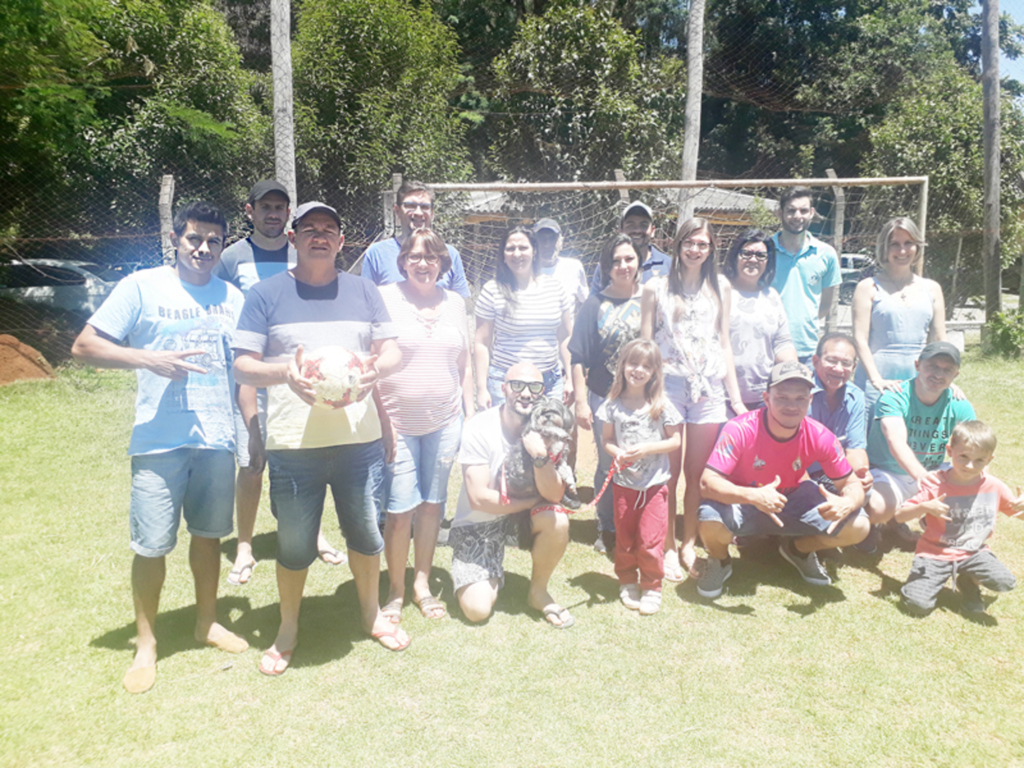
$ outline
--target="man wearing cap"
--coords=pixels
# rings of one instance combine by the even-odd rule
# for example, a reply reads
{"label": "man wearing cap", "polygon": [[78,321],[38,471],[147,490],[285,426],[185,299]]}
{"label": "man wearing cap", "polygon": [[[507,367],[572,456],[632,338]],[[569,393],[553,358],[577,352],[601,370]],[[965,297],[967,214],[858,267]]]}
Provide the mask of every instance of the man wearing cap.
{"label": "man wearing cap", "polygon": [[828,316],[841,278],[840,265],[835,249],[812,235],[808,229],[815,215],[812,190],[806,187],[793,187],[781,196],[779,203],[779,213],[782,229],[773,236],[776,250],[776,270],[772,285],[779,293],[786,312],[791,336],[801,362],[808,363],[815,350],[818,339],[818,321]]}
{"label": "man wearing cap", "polygon": [[570,315],[573,322],[580,306],[589,295],[589,291],[584,268],[580,260],[562,255],[563,240],[561,228],[556,220],[549,218],[542,218],[535,223],[533,230],[538,247],[539,269],[540,273],[554,277],[562,286],[566,293],[572,300]]}
{"label": "man wearing cap", "polygon": [[[248,294],[235,339],[235,375],[241,383],[268,389],[267,450],[271,497],[278,519],[277,579],[280,597],[281,624],[275,640],[260,662],[261,673],[280,676],[287,668],[298,640],[299,610],[308,567],[317,558],[317,538],[327,486],[331,487],[339,523],[346,540],[360,606],[362,630],[392,651],[408,647],[408,635],[380,613],[378,603],[380,555],[384,545],[377,522],[384,488],[385,461],[381,425],[371,392],[377,380],[400,368],[401,358],[389,316],[376,287],[368,280],[335,270],[335,258],[343,243],[340,217],[332,207],[313,201],[296,209],[289,237],[297,252],[296,267],[255,284]],[[302,375],[303,358],[326,346],[341,346],[364,358],[358,401],[342,409],[314,408],[315,396],[311,382]]]}
{"label": "man wearing cap", "polygon": [[[290,199],[287,189],[277,180],[261,180],[251,188],[245,211],[253,226],[253,233],[225,249],[214,271],[215,275],[239,288],[245,296],[257,282],[293,267],[296,262],[295,248],[290,244],[286,232],[290,214]],[[238,467],[235,488],[235,498],[238,534],[236,557],[227,579],[230,585],[237,586],[248,583],[257,564],[252,549],[252,540],[262,489],[265,460],[264,445],[266,425],[266,391],[240,385],[238,393],[239,422],[236,426],[236,459]],[[345,555],[331,546],[321,530],[318,537],[319,558],[331,565],[341,565],[347,561]]]}
{"label": "man wearing cap", "polygon": [[[816,420],[807,417],[814,381],[808,368],[796,361],[786,361],[773,367],[764,397],[766,407],[744,413],[725,424],[701,478],[701,490],[704,501],[699,510],[699,532],[710,558],[698,584],[698,594],[709,599],[718,598],[733,570],[728,548],[735,536],[784,536],[779,552],[809,584],[825,586],[832,582],[816,555],[817,550],[853,545],[865,539],[869,530],[867,518],[860,510],[864,500],[864,487],[854,474],[837,437]],[[808,467],[817,462],[834,485],[837,495],[810,481],[803,481]]]}
{"label": "man wearing cap", "polygon": [[[957,423],[976,418],[973,406],[965,399],[956,399],[951,390],[951,385],[959,373],[961,359],[959,349],[949,342],[939,341],[926,345],[915,364],[917,376],[901,383],[900,388],[886,390],[878,401],[868,437],[868,455],[874,480],[874,492],[869,496],[868,511],[873,525],[888,522],[903,503],[917,493],[919,480],[944,462],[947,444]],[[897,531],[906,546],[912,545],[914,537],[907,529]]]}
{"label": "man wearing cap", "polygon": [[[641,281],[645,282],[653,277],[668,275],[671,262],[671,258],[652,244],[651,240],[654,234],[653,212],[651,208],[642,202],[637,201],[628,205],[623,212],[620,222],[619,231],[631,238],[641,264]],[[603,287],[600,265],[598,265],[591,282],[590,294],[595,296]]]}
{"label": "man wearing cap", "polygon": [[[397,261],[402,245],[414,230],[431,228],[434,217],[434,194],[430,187],[421,182],[411,180],[403,183],[396,194],[396,201],[393,211],[401,229],[394,237],[371,244],[362,257],[361,275],[379,286],[403,281],[405,277],[399,271]],[[452,245],[446,245],[451,259],[451,269],[437,280],[437,286],[453,291],[468,299],[470,294],[460,254]]]}

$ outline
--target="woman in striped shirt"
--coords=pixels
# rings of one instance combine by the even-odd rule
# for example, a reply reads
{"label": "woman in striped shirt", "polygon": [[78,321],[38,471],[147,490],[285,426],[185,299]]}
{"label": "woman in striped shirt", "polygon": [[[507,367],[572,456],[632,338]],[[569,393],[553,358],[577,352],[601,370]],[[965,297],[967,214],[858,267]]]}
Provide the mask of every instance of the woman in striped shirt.
{"label": "woman in striped shirt", "polygon": [[377,385],[394,443],[394,461],[388,465],[390,490],[384,536],[391,591],[382,612],[398,624],[404,600],[406,567],[412,525],[415,516],[413,600],[425,618],[438,619],[447,615],[444,605],[429,592],[429,576],[442,513],[447,496],[448,477],[460,444],[463,404],[472,415],[472,389],[468,369],[469,348],[465,302],[457,293],[437,287],[437,279],[451,268],[451,259],[443,240],[429,229],[416,230],[404,243],[398,257],[398,269],[406,280],[382,287],[379,291],[398,334],[397,342],[402,352],[403,368]]}
{"label": "woman in striped shirt", "polygon": [[571,369],[567,344],[571,330],[571,301],[558,281],[539,272],[537,244],[531,231],[518,226],[507,233],[498,251],[496,277],[486,283],[476,302],[475,362],[477,381],[477,402],[481,410],[502,403],[501,386],[508,368],[519,362],[531,362],[544,374],[545,394],[572,403],[572,381],[566,376]]}

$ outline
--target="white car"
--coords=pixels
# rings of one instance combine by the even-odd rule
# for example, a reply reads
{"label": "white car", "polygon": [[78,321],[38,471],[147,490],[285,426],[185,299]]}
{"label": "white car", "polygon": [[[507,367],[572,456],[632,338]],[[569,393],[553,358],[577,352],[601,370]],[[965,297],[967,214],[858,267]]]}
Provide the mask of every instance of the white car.
{"label": "white car", "polygon": [[24,259],[0,264],[0,297],[24,303],[43,305],[52,309],[91,314],[97,310],[122,276],[106,267],[89,262],[51,259]]}

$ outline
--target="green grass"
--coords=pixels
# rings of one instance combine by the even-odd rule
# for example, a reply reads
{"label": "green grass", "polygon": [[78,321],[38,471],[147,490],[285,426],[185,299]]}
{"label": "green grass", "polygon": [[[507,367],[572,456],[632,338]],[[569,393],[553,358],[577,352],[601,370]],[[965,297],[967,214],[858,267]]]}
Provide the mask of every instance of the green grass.
{"label": "green grass", "polygon": [[[355,591],[348,569],[315,564],[307,584],[299,646],[292,668],[278,680],[258,674],[259,649],[270,646],[279,612],[273,575],[274,529],[264,498],[255,545],[261,564],[249,586],[221,589],[220,615],[254,646],[238,658],[196,646],[191,637],[195,609],[184,538],[170,558],[158,629],[161,655],[155,689],[132,697],[120,688],[134,632],[130,593],[127,512],[129,465],[125,452],[132,419],[134,380],[129,374],[68,368],[53,382],[20,384],[0,389],[0,537],[0,620],[4,641],[0,679],[0,765],[268,766],[272,765],[477,766],[791,765],[858,766],[1011,765],[1024,763],[1022,628],[1024,590],[1003,595],[990,606],[990,620],[974,623],[956,613],[951,594],[927,620],[910,619],[897,608],[895,592],[909,569],[910,554],[848,557],[833,588],[811,589],[772,551],[741,560],[725,596],[713,604],[698,599],[693,583],[667,587],[662,613],[643,618],[620,607],[611,562],[591,549],[596,527],[589,511],[572,522],[573,542],[551,585],[555,595],[572,609],[578,622],[569,632],[549,629],[524,610],[529,558],[510,549],[506,561],[509,574],[494,617],[483,626],[469,626],[458,617],[430,623],[408,606],[402,619],[414,642],[405,654],[390,654],[358,633]],[[982,417],[995,425],[1001,441],[992,472],[1012,485],[1024,482],[1023,418],[1019,390],[1024,364],[985,359],[971,353],[960,381]],[[1024,523],[1000,519],[992,548],[1019,575],[1024,577]],[[449,550],[441,548],[435,559],[435,590],[450,601]],[[235,551],[232,539],[223,542],[223,576]],[[593,465],[582,456],[582,479]]]}

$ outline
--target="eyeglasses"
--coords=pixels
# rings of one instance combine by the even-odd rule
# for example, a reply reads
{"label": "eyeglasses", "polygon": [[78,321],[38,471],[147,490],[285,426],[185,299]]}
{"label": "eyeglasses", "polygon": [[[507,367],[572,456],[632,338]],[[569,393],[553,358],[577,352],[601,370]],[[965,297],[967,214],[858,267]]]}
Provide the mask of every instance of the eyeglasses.
{"label": "eyeglasses", "polygon": [[838,367],[844,370],[851,370],[856,366],[856,361],[836,358],[832,357],[823,357],[822,362],[829,367]]}
{"label": "eyeglasses", "polygon": [[757,260],[758,261],[767,261],[768,257],[768,253],[764,251],[740,250],[739,255],[742,260],[751,261]]}
{"label": "eyeglasses", "polygon": [[708,252],[712,245],[708,242],[704,242],[689,240],[684,240],[681,244],[681,250],[696,250],[700,252]]}
{"label": "eyeglasses", "polygon": [[404,212],[411,213],[420,210],[427,212],[431,211],[433,206],[431,203],[402,202],[401,206]]}
{"label": "eyeglasses", "polygon": [[406,263],[422,262],[428,265],[437,265],[440,261],[440,256],[435,254],[409,254],[405,256]]}
{"label": "eyeglasses", "polygon": [[520,380],[509,380],[507,383],[512,392],[517,394],[528,388],[530,393],[534,395],[540,395],[544,390],[544,382],[528,382]]}

